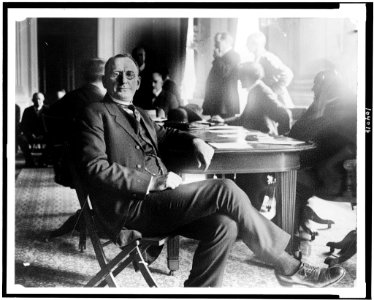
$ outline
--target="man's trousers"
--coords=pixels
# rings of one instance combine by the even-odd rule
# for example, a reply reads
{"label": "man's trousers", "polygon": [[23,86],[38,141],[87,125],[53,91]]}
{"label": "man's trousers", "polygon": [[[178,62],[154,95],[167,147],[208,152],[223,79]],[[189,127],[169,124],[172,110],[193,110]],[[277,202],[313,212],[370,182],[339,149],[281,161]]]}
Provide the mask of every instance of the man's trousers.
{"label": "man's trousers", "polygon": [[233,181],[226,179],[211,179],[198,182],[183,184],[175,189],[170,189],[160,192],[149,193],[143,201],[133,202],[129,210],[129,215],[125,223],[126,228],[139,230],[144,236],[155,236],[173,233],[198,240],[199,244],[194,256],[191,273],[184,286],[192,287],[214,287],[222,284],[224,270],[229,253],[238,236],[260,259],[267,263],[272,264],[287,246],[290,236],[285,232],[260,214],[252,205],[248,197]]}

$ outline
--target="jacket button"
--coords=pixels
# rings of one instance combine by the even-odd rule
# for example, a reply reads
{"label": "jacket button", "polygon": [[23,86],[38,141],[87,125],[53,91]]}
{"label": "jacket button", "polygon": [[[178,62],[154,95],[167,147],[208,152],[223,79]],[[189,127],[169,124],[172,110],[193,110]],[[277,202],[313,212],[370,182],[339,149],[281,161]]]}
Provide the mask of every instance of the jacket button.
{"label": "jacket button", "polygon": [[141,148],[139,147],[141,146],[137,145],[134,147],[138,150]]}
{"label": "jacket button", "polygon": [[141,165],[139,164],[136,166],[139,170],[141,167]]}

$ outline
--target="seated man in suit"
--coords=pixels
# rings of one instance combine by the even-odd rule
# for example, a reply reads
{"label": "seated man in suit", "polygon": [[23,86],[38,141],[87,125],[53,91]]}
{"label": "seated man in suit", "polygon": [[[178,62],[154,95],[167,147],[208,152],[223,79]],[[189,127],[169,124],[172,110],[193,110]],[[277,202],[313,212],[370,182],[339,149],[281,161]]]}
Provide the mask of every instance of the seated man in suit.
{"label": "seated man in suit", "polygon": [[162,85],[163,90],[164,90],[174,95],[176,98],[180,106],[183,106],[183,100],[181,99],[180,90],[177,84],[174,80],[172,80],[169,74],[169,72],[167,68],[163,68],[161,72],[163,83],[163,87]]}
{"label": "seated man in suit", "polygon": [[[346,176],[343,164],[345,160],[356,158],[357,115],[357,106],[356,95],[347,90],[346,86],[338,72],[334,70],[325,70],[318,73],[315,77],[312,89],[314,93],[314,100],[307,110],[293,126],[290,131],[289,136],[296,139],[307,141],[311,141],[316,145],[315,149],[301,154],[301,164],[302,168],[298,173],[296,210],[301,213],[297,214],[303,216],[304,209],[308,202],[308,199],[315,195],[324,199],[333,199],[342,194]],[[306,220],[300,220],[300,225],[303,226]],[[311,233],[313,238],[314,233]]]}
{"label": "seated man in suit", "polygon": [[[46,110],[46,106],[44,106],[44,101],[45,99],[43,94],[39,92],[33,94],[32,99],[33,105],[26,108],[23,114],[22,119],[20,125],[20,129],[21,133],[18,137],[18,143],[25,157],[26,167],[34,167],[34,162],[31,155],[30,145],[34,143],[45,143],[46,133],[43,120],[43,115]],[[44,156],[44,150],[43,153]]]}
{"label": "seated man in suit", "polygon": [[[273,135],[282,135],[286,133],[290,130],[291,117],[291,113],[277,98],[277,96],[262,80],[264,73],[262,66],[258,63],[248,62],[250,63],[244,63],[239,66],[239,78],[243,88],[248,89],[247,103],[241,115],[223,119],[219,116],[214,116],[211,121],[221,122],[225,122],[232,125],[238,125],[250,129],[258,130]],[[268,174],[255,174],[236,174],[236,183],[246,192],[252,203],[258,210],[263,211],[263,204],[267,205],[264,201],[264,193],[269,187],[267,180]],[[268,215],[273,216],[275,212]],[[275,210],[273,207],[268,210]],[[252,183],[249,186],[248,182]]]}
{"label": "seated man in suit", "polygon": [[338,266],[322,269],[310,266],[295,259],[284,251],[289,241],[289,235],[257,212],[252,206],[246,194],[230,180],[207,180],[183,185],[181,177],[167,169],[161,158],[162,153],[172,145],[192,152],[198,167],[207,170],[213,156],[214,150],[202,140],[184,132],[160,126],[152,122],[145,111],[132,105],[133,97],[140,84],[139,69],[130,54],[119,54],[109,59],[106,64],[103,80],[107,93],[102,103],[95,103],[88,106],[78,120],[75,154],[81,175],[85,182],[98,220],[112,240],[120,246],[125,245],[124,228],[137,230],[145,236],[156,236],[174,233],[198,240],[199,244],[195,252],[190,274],[185,283],[185,287],[216,287],[221,286],[225,267],[230,251],[238,236],[261,259],[275,268],[279,280],[284,283],[311,286],[327,286],[340,280],[345,274],[344,269]]}
{"label": "seated man in suit", "polygon": [[251,62],[240,65],[239,70],[239,78],[243,88],[248,89],[247,103],[241,115],[229,118],[223,119],[218,116],[213,116],[212,121],[225,122],[234,125],[239,125],[251,129],[257,130],[274,135],[281,135],[287,133],[290,129],[291,112],[278,100],[276,95],[269,87],[265,85],[262,79],[264,75],[263,69],[260,64]]}
{"label": "seated man in suit", "polygon": [[78,88],[68,92],[65,96],[51,105],[45,118],[48,129],[48,141],[54,149],[54,156],[53,163],[55,174],[55,181],[65,186],[71,186],[72,184],[68,166],[66,162],[70,151],[69,146],[74,128],[74,122],[77,116],[82,110],[86,106],[91,103],[103,101],[105,90],[102,84],[102,77],[104,74],[104,69],[105,61],[99,58],[92,58],[85,61],[82,66],[83,68],[82,76],[84,80],[84,84]]}
{"label": "seated man in suit", "polygon": [[161,71],[154,71],[152,74],[152,92],[154,97],[152,101],[153,105],[157,112],[157,117],[167,117],[170,110],[175,109],[179,107],[179,103],[175,95],[163,89],[163,84],[164,82]]}

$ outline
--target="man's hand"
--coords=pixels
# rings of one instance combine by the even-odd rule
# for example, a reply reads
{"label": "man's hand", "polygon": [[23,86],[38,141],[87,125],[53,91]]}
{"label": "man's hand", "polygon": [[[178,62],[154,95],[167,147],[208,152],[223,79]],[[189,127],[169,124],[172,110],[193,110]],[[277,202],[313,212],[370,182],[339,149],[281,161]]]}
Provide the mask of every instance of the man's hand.
{"label": "man's hand", "polygon": [[152,177],[150,185],[149,192],[156,191],[162,191],[166,189],[174,189],[179,186],[182,182],[182,178],[178,175],[172,172],[168,172],[167,174],[155,177]]}
{"label": "man's hand", "polygon": [[221,54],[219,49],[218,48],[214,48],[213,55],[214,60],[216,58],[221,57]]}
{"label": "man's hand", "polygon": [[209,121],[216,123],[224,123],[225,121],[222,117],[218,115],[214,115],[214,117],[213,115]]}
{"label": "man's hand", "polygon": [[206,143],[201,139],[197,138],[196,137],[193,141],[194,147],[194,153],[198,163],[198,168],[203,168],[205,172],[208,168],[211,162],[214,153],[214,149]]}

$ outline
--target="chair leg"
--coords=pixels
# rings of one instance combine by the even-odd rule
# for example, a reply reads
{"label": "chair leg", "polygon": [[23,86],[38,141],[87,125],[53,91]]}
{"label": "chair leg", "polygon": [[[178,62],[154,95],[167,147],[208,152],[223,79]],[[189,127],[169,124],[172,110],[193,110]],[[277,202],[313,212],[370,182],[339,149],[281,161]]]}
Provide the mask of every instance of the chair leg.
{"label": "chair leg", "polygon": [[179,236],[174,236],[176,237],[170,238],[167,242],[167,264],[170,271],[170,275],[174,275],[175,271],[179,270]]}
{"label": "chair leg", "polygon": [[[104,276],[102,274],[98,274],[89,281],[85,286],[86,287],[94,287],[99,281],[100,283],[100,286],[104,286],[107,284],[110,287],[118,287],[118,285],[112,273],[109,273],[105,278],[105,279],[100,282],[100,279]],[[103,284],[104,282],[105,284]]]}
{"label": "chair leg", "polygon": [[121,252],[113,259],[107,264],[103,256],[103,251],[95,251],[96,256],[99,261],[99,263],[101,270],[88,282],[86,286],[91,286],[89,287],[95,286],[103,280],[103,278],[106,278],[109,286],[112,287],[116,287],[117,285],[114,279],[113,270],[115,268],[130,254],[136,249],[138,248],[138,241],[133,241],[132,243],[123,248]]}
{"label": "chair leg", "polygon": [[81,253],[83,253],[86,249],[86,232],[85,227],[83,230],[82,228],[80,232],[79,233],[79,248]]}
{"label": "chair leg", "polygon": [[150,287],[158,287],[150,271],[149,271],[147,263],[145,262],[143,258],[140,250],[139,247],[136,247],[135,251],[132,252],[132,256],[134,264],[134,266],[138,267],[143,277],[149,286]]}
{"label": "chair leg", "polygon": [[[122,270],[123,270],[133,261],[132,257],[128,256],[130,257],[127,258],[117,266],[117,268],[111,272],[115,278]],[[103,287],[107,285],[107,281],[105,278],[104,280],[100,282],[97,286],[99,287]]]}

